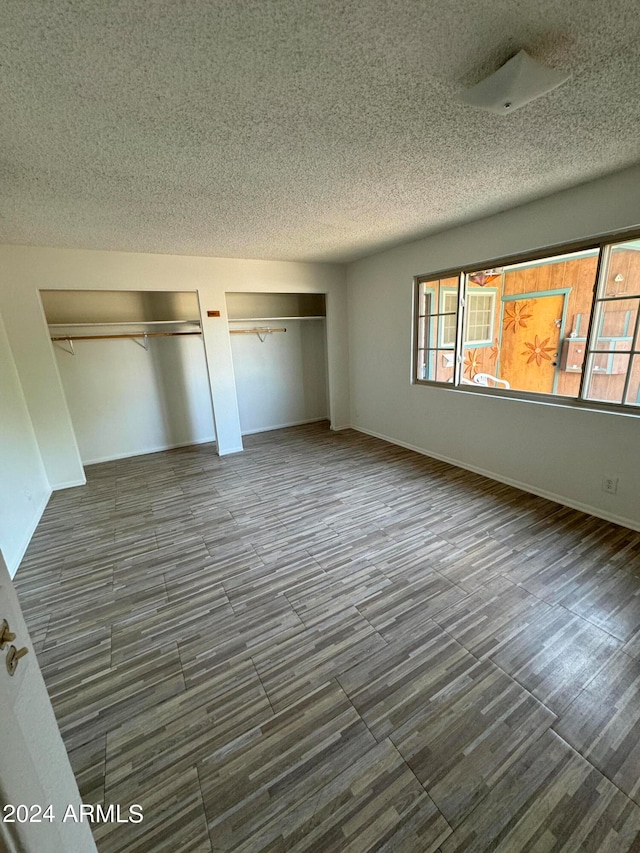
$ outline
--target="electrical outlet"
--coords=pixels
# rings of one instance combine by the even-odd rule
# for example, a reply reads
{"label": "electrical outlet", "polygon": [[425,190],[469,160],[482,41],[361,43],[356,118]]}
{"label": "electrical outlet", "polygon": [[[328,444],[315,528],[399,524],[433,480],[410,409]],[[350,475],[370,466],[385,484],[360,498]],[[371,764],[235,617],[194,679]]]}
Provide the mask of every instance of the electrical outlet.
{"label": "electrical outlet", "polygon": [[608,493],[613,494],[617,493],[618,482],[618,478],[608,477],[604,476],[602,480],[602,491]]}

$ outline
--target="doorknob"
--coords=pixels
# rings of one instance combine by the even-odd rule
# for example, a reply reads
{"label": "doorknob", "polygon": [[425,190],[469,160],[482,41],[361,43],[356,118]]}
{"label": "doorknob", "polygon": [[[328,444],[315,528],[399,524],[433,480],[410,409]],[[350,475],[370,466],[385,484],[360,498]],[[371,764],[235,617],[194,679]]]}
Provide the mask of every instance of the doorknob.
{"label": "doorknob", "polygon": [[[18,650],[15,645],[10,645],[6,657],[6,666],[10,676],[14,675],[21,658],[28,654],[28,649],[24,647]],[[15,633],[11,631],[7,620],[3,619],[0,623],[0,649],[4,649],[5,645],[14,641],[16,637]]]}
{"label": "doorknob", "polygon": [[15,640],[16,634],[10,631],[9,625],[6,619],[3,619],[0,625],[0,650],[3,649],[6,644],[11,642]]}
{"label": "doorknob", "polygon": [[25,647],[18,649],[13,645],[11,645],[7,654],[6,663],[7,671],[11,677],[15,674],[18,664],[21,658],[28,654],[28,649]]}

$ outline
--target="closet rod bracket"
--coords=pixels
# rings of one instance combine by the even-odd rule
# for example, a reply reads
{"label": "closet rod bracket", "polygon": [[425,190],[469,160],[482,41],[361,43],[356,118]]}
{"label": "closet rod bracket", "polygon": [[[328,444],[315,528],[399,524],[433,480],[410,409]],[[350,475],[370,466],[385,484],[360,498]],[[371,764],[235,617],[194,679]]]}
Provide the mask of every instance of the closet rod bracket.
{"label": "closet rod bracket", "polygon": [[256,327],[252,328],[244,329],[231,329],[229,334],[255,334],[263,344],[268,336],[273,333],[283,333],[287,331],[286,328]]}
{"label": "closet rod bracket", "polygon": [[[54,343],[58,345],[61,350],[73,356],[76,355],[72,338],[56,338],[52,339]],[[64,343],[68,344],[68,347],[63,345]]]}

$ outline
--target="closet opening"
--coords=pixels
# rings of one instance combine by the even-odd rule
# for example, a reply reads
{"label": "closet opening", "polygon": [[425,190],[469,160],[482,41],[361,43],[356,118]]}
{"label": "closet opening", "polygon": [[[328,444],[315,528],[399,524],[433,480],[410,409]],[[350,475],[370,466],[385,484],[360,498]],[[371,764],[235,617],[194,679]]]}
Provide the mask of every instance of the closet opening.
{"label": "closet opening", "polygon": [[83,465],[160,451],[175,447],[216,441],[210,388],[203,342],[198,294],[194,291],[131,291],[41,290],[40,294],[59,372]]}
{"label": "closet opening", "polygon": [[309,293],[227,292],[226,300],[241,431],[243,435],[328,419],[329,413],[325,293]]}

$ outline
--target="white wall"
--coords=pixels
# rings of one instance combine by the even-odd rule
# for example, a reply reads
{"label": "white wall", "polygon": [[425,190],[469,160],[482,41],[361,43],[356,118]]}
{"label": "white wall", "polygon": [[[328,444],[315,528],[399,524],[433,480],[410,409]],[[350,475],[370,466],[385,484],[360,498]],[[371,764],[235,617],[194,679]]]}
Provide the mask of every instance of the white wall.
{"label": "white wall", "polygon": [[83,463],[87,464],[161,450],[177,446],[215,440],[213,418],[203,343],[199,337],[148,338],[148,351],[133,340],[74,341],[75,356],[62,348],[67,344],[55,345],[55,355]]}
{"label": "white wall", "polygon": [[267,335],[263,343],[256,335],[232,335],[232,348],[241,426],[243,434],[276,428],[326,418],[328,414],[325,337],[325,321],[320,319],[308,320],[286,320],[268,323],[233,323],[232,328],[250,328],[262,325],[270,325],[276,328],[286,328],[286,332]]}
{"label": "white wall", "polygon": [[32,534],[41,516],[51,492],[29,416],[3,322],[0,316],[0,549],[4,555],[11,577],[14,576]]}
{"label": "white wall", "polygon": [[[224,293],[228,291],[327,293],[327,328],[330,419],[334,428],[346,426],[349,420],[348,362],[346,294],[343,267],[338,265],[260,261],[11,246],[2,246],[0,250],[0,307],[47,474],[54,489],[83,481],[84,475],[72,423],[38,293],[40,289],[149,290],[157,291],[196,290],[204,317],[203,332],[219,453],[229,453],[243,448]],[[206,318],[206,310],[220,310],[220,318]]]}
{"label": "white wall", "polygon": [[[639,418],[624,415],[564,408],[411,384],[412,281],[415,275],[481,262],[640,225],[640,166],[625,171],[521,207],[363,259],[348,266],[351,422],[354,427],[395,441],[615,521],[640,529],[640,485]],[[602,476],[620,477],[617,496],[601,492]]]}

